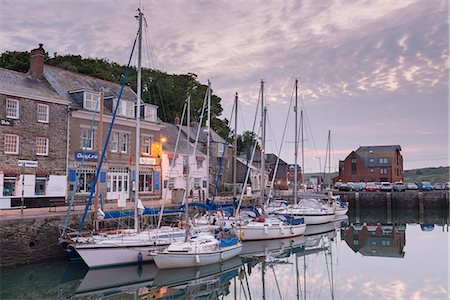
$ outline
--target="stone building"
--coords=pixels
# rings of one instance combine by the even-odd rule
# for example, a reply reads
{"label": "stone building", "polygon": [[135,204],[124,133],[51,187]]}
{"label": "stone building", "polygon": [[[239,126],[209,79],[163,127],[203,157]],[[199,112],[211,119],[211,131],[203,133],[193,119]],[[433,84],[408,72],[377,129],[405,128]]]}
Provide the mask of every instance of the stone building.
{"label": "stone building", "polygon": [[[76,188],[76,195],[80,197],[87,197],[91,191],[91,187],[106,139],[120,92],[121,85],[96,78],[45,65],[44,70],[44,75],[58,93],[71,103],[71,110],[69,116],[70,129],[68,161],[69,169],[69,190],[70,194]],[[125,86],[119,103],[117,115],[112,129],[101,172],[99,178],[99,191],[104,199],[112,201],[120,199],[124,200],[134,198],[135,160],[139,159],[139,188],[141,200],[159,199],[161,194],[161,154],[160,131],[162,127],[157,118],[157,106],[141,102],[140,135],[140,155],[137,159],[135,154],[136,134],[136,120],[135,111],[136,95],[130,87]],[[103,121],[101,133],[100,126],[100,93],[103,89]],[[84,164],[78,176],[78,184],[75,184],[78,169],[84,157]],[[94,120],[91,133],[91,121]]]}
{"label": "stone building", "polygon": [[401,153],[401,149],[400,145],[389,145],[385,146],[361,146],[356,151],[352,151],[344,160],[339,162],[339,175],[336,180],[347,182],[358,182],[362,181],[367,182],[394,182],[403,180],[403,159]]}
{"label": "stone building", "polygon": [[[266,159],[269,166],[270,174],[269,172],[270,183],[273,179],[273,178],[275,174],[274,185],[274,190],[288,190],[289,188],[288,181],[289,167],[287,163],[280,158],[278,162],[278,168],[277,165],[277,159],[278,159],[277,155],[268,153]],[[275,172],[275,168],[277,168],[276,174]]]}
{"label": "stone building", "polygon": [[49,201],[54,200],[64,201],[67,191],[67,183],[66,179],[67,169],[67,156],[68,116],[69,101],[57,93],[46,80],[41,69],[34,69],[35,65],[44,65],[45,54],[41,46],[31,51],[30,60],[31,64],[30,71],[26,74],[0,68],[0,197],[3,197],[0,203],[1,209],[13,206],[22,206],[22,196],[26,207],[38,207],[48,205]]}

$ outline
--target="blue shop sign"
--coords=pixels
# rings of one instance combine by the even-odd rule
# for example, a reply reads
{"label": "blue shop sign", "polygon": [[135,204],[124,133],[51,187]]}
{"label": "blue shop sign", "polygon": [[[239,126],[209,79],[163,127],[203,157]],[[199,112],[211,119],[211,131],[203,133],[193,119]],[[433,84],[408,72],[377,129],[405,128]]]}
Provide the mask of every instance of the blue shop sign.
{"label": "blue shop sign", "polygon": [[83,153],[84,155],[84,160],[87,161],[97,161],[98,159],[98,152],[85,152],[76,151],[75,154],[75,159],[78,160],[82,160],[83,158]]}
{"label": "blue shop sign", "polygon": [[157,171],[155,173],[155,190],[158,191],[160,190],[160,173],[161,172]]}

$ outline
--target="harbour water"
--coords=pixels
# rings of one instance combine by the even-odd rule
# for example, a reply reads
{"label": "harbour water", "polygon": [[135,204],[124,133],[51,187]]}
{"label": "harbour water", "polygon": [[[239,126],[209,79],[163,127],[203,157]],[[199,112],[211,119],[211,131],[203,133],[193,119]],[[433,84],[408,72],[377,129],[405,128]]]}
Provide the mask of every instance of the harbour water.
{"label": "harbour water", "polygon": [[0,299],[217,299],[435,299],[448,299],[448,212],[439,210],[425,211],[423,215],[416,210],[404,211],[393,211],[392,215],[386,215],[385,211],[349,211],[348,219],[326,225],[318,225],[307,230],[306,235],[295,239],[264,242],[255,242],[244,244],[244,255],[221,264],[189,269],[159,271],[154,264],[137,265],[89,270],[81,262],[73,263],[61,260],[11,268],[1,269]]}

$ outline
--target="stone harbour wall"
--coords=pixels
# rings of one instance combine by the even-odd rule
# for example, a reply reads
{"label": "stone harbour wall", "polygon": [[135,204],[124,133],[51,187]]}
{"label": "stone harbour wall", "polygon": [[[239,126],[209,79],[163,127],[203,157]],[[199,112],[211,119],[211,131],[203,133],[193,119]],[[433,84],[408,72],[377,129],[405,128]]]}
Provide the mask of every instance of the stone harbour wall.
{"label": "stone harbour wall", "polygon": [[[64,258],[64,252],[59,245],[58,240],[60,233],[60,228],[65,222],[65,215],[58,215],[54,216],[46,216],[31,218],[27,218],[12,220],[0,220],[0,267],[33,263],[49,259]],[[69,227],[77,229],[81,219],[81,214],[71,215],[69,222]],[[92,213],[89,213],[85,222],[88,227],[92,225]]]}

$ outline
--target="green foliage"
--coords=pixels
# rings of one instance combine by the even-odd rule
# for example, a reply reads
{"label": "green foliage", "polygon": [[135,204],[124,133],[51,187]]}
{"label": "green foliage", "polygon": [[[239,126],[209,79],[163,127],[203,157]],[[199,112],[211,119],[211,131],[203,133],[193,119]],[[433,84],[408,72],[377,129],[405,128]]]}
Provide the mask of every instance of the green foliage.
{"label": "green foliage", "polygon": [[449,173],[450,171],[449,167],[444,167],[440,167],[415,169],[411,170],[404,170],[404,182],[415,182],[428,181],[432,183],[441,183],[450,181],[450,177]]}
{"label": "green foliage", "polygon": [[[142,98],[145,102],[158,105],[158,117],[165,122],[173,123],[175,117],[181,115],[188,92],[191,96],[191,122],[197,122],[199,121],[207,86],[199,82],[196,74],[191,73],[178,75],[174,74],[171,75],[157,70],[142,68]],[[56,55],[50,58],[47,54],[46,64],[60,68],[117,83],[121,85],[127,67],[104,59],[83,58],[79,55]],[[29,52],[8,51],[0,55],[0,67],[26,73],[29,68]],[[211,98],[211,126],[219,135],[225,138],[228,131],[228,119],[219,119],[223,110],[221,103],[221,98],[213,94]],[[126,84],[136,91],[137,87],[137,68],[130,68]]]}
{"label": "green foliage", "polygon": [[241,154],[245,154],[250,157],[251,156],[251,152],[255,143],[257,144],[257,148],[258,152],[260,150],[260,146],[257,140],[257,137],[255,133],[251,131],[244,131],[242,135],[238,135],[237,138],[238,138],[237,145],[238,155]]}

